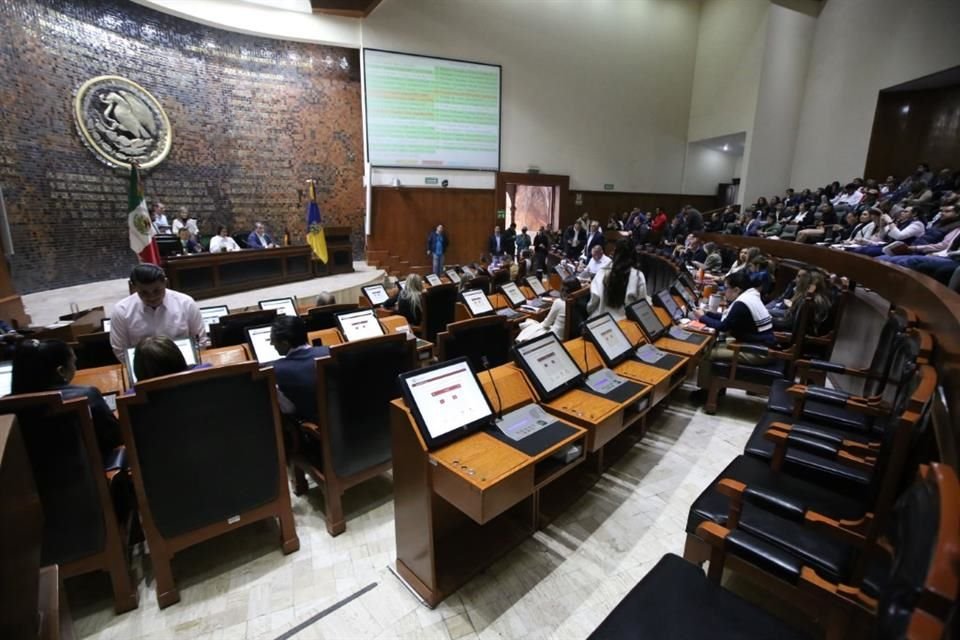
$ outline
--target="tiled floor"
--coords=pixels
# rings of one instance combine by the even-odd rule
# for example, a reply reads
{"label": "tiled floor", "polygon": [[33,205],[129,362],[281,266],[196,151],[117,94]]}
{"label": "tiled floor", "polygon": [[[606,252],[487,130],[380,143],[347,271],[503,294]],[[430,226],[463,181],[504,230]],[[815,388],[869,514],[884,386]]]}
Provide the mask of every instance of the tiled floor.
{"label": "tiled floor", "polygon": [[592,488],[555,521],[482,573],[432,611],[420,603],[389,570],[395,554],[391,484],[388,475],[361,486],[347,495],[347,532],[333,539],[325,531],[317,490],[293,501],[301,547],[298,552],[284,557],[279,549],[275,524],[259,523],[186,551],[175,558],[174,568],[183,600],[161,612],[157,606],[148,559],[134,558],[141,598],[138,610],[119,616],[113,615],[106,577],[82,577],[70,581],[67,588],[79,637],[104,639],[273,639],[373,582],[374,588],[292,636],[297,640],[324,638],[584,638],[665,552],[682,553],[685,521],[690,503],[716,474],[742,449],[764,403],[732,391],[717,416],[709,416],[685,402],[686,390],[678,390],[676,401],[653,420],[649,434],[625,453]]}

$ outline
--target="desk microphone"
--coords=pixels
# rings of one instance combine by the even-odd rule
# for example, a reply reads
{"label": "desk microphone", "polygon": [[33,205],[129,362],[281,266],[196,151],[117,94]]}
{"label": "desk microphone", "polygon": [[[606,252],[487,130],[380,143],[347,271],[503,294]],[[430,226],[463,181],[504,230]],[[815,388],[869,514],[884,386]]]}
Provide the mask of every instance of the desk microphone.
{"label": "desk microphone", "polygon": [[502,420],[503,415],[502,412],[502,401],[495,379],[492,375],[490,364],[487,356],[483,355],[481,358],[481,362],[486,369],[491,382],[495,391],[498,403],[497,420]]}
{"label": "desk microphone", "polygon": [[589,366],[587,344],[586,320],[580,324],[581,339],[583,347],[584,369],[584,374],[589,376]]}

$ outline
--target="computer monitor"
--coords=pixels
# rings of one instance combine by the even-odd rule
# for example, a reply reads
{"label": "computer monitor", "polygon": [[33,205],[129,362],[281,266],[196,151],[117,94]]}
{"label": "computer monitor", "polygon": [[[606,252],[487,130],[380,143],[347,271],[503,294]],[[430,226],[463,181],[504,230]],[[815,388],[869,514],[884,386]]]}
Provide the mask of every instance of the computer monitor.
{"label": "computer monitor", "polygon": [[[183,355],[188,367],[196,366],[199,362],[199,355],[195,341],[191,338],[178,338],[173,341]],[[134,365],[135,357],[135,347],[131,347],[126,350],[126,362],[129,380],[132,386],[137,383]]]}
{"label": "computer monitor", "polygon": [[508,300],[512,307],[516,307],[526,302],[526,298],[514,282],[509,282],[501,285],[501,290]]}
{"label": "computer monitor", "polygon": [[678,280],[674,283],[674,288],[686,304],[688,308],[695,308],[697,305],[697,300],[692,290],[685,285],[682,281]]}
{"label": "computer monitor", "polygon": [[399,375],[403,398],[413,414],[418,428],[428,449],[435,449],[463,437],[492,423],[493,409],[466,357],[459,358]]}
{"label": "computer monitor", "polygon": [[476,317],[494,313],[494,310],[485,292],[480,289],[465,290],[461,293],[461,297],[466,305],[472,316]]}
{"label": "computer monitor", "polygon": [[350,342],[384,335],[383,329],[372,309],[365,309],[359,311],[337,314],[336,319],[341,332],[346,340]]}
{"label": "computer monitor", "polygon": [[526,281],[532,290],[537,296],[541,296],[546,295],[547,292],[542,283],[540,279],[536,276],[527,276]]}
{"label": "computer monitor", "polygon": [[663,336],[667,329],[660,320],[652,307],[646,300],[641,298],[626,308],[627,317],[639,323],[644,333],[651,342],[656,340]]}
{"label": "computer monitor", "polygon": [[612,316],[608,313],[585,321],[585,334],[597,347],[604,361],[608,367],[614,366],[629,358],[633,351],[633,346]]}
{"label": "computer monitor", "polygon": [[406,284],[406,283],[405,279],[398,279],[397,281],[397,285],[398,287],[401,291],[405,290]]}
{"label": "computer monitor", "polygon": [[160,258],[165,258],[177,255],[181,252],[181,245],[179,240],[175,235],[161,234],[155,236],[158,251]]}
{"label": "computer monitor", "polygon": [[110,332],[111,326],[111,318],[102,318],[101,321],[101,330],[104,332]]}
{"label": "computer monitor", "polygon": [[428,274],[424,277],[429,285],[433,286],[437,286],[443,283],[442,282],[439,276],[435,274]]}
{"label": "computer monitor", "polygon": [[378,307],[384,304],[390,298],[382,284],[377,284],[375,285],[362,286],[362,291],[364,295],[374,307]]}
{"label": "computer monitor", "polygon": [[695,297],[699,300],[699,295],[697,295],[697,288],[693,279],[693,278],[688,270],[680,270],[677,275],[679,281],[686,286]]}
{"label": "computer monitor", "polygon": [[271,335],[272,325],[260,325],[246,328],[247,339],[253,351],[256,360],[261,364],[268,364],[280,359],[282,357],[277,351],[273,345],[271,339]]}
{"label": "computer monitor", "polygon": [[551,331],[531,340],[517,344],[513,349],[514,358],[533,383],[536,391],[542,401],[550,400],[561,395],[569,389],[580,385],[583,380],[583,374],[557,337]]}
{"label": "computer monitor", "polygon": [[294,317],[299,315],[296,304],[293,297],[285,297],[259,301],[259,305],[260,309],[265,310],[275,309],[278,315],[286,315]]}
{"label": "computer monitor", "polygon": [[677,304],[670,293],[669,289],[662,289],[655,294],[655,298],[666,311],[670,315],[671,319],[675,320],[683,316],[683,312]]}
{"label": "computer monitor", "polygon": [[562,264],[558,264],[554,269],[556,273],[560,276],[561,280],[565,280],[573,275],[574,275],[574,271]]}
{"label": "computer monitor", "polygon": [[8,395],[12,392],[12,379],[13,361],[0,362],[0,397]]}
{"label": "computer monitor", "polygon": [[449,269],[445,271],[445,275],[449,278],[452,283],[457,284],[461,283],[461,276],[453,269]]}
{"label": "computer monitor", "polygon": [[205,307],[200,308],[201,317],[208,334],[210,331],[210,325],[218,322],[220,317],[230,314],[227,305],[217,305],[219,306]]}

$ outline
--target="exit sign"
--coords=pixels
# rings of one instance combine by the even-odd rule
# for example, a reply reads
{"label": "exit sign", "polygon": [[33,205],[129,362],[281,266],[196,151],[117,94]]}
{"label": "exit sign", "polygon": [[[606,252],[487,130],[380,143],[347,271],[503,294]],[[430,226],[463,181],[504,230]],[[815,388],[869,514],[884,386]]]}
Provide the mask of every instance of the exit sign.
{"label": "exit sign", "polygon": [[439,179],[436,177],[425,177],[425,184],[430,185],[436,185],[439,183]]}
{"label": "exit sign", "polygon": [[603,186],[604,190],[610,191],[614,190],[614,184],[610,183],[605,183]]}

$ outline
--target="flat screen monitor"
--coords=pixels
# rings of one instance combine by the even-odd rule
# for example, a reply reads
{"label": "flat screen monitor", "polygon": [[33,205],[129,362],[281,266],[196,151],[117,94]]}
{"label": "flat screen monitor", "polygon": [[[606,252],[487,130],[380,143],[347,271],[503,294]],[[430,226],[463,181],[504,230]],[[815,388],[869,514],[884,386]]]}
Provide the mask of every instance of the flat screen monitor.
{"label": "flat screen monitor", "polygon": [[580,386],[584,375],[554,333],[549,332],[543,335],[528,341],[517,344],[513,350],[515,359],[533,383],[538,395],[542,401],[553,399],[573,387]]}
{"label": "flat screen monitor", "polygon": [[657,300],[670,316],[674,320],[682,317],[683,313],[670,293],[669,289],[663,289],[655,294]]}
{"label": "flat screen monitor", "polygon": [[439,276],[435,274],[426,274],[425,278],[428,284],[432,286],[436,286],[442,284],[442,282]]}
{"label": "flat screen monitor", "polygon": [[375,313],[372,309],[365,309],[359,311],[337,314],[336,317],[340,330],[346,340],[350,342],[384,335],[383,329],[378,320]]}
{"label": "flat screen monitor", "polygon": [[282,358],[273,345],[271,339],[271,335],[272,325],[261,325],[261,326],[246,327],[247,339],[253,350],[255,358],[259,364],[269,364]]}
{"label": "flat screen monitor", "polygon": [[406,281],[404,280],[397,280],[397,285],[402,292],[405,289],[406,285]]}
{"label": "flat screen monitor", "polygon": [[[199,357],[197,347],[195,341],[191,338],[178,338],[173,341],[183,355],[188,367],[196,366],[199,362]],[[135,358],[135,347],[131,347],[126,350],[126,360],[128,375],[131,385],[135,385],[137,382],[134,366]]]}
{"label": "flat screen monitor", "polygon": [[296,304],[292,297],[285,297],[260,301],[259,304],[260,309],[265,310],[275,309],[278,315],[298,316]]}
{"label": "flat screen monitor", "polygon": [[505,296],[506,296],[512,307],[516,307],[526,302],[526,298],[515,283],[509,282],[501,285],[501,290]]}
{"label": "flat screen monitor", "polygon": [[174,235],[161,234],[155,236],[158,251],[160,258],[165,258],[177,255],[181,250],[180,240]]}
{"label": "flat screen monitor", "polygon": [[384,304],[389,298],[388,294],[382,284],[363,286],[362,290],[365,296],[375,308]]}
{"label": "flat screen monitor", "polygon": [[230,314],[227,305],[217,305],[219,306],[205,307],[200,308],[201,317],[207,332],[209,333],[211,324],[218,323],[220,317]]}
{"label": "flat screen monitor", "polygon": [[650,341],[654,341],[661,337],[666,329],[650,304],[645,299],[641,299],[627,307],[627,316],[633,320],[639,323],[644,333]]}
{"label": "flat screen monitor", "polygon": [[110,332],[111,328],[111,318],[102,318],[101,321],[101,330],[104,332]]}
{"label": "flat screen monitor", "polygon": [[675,282],[674,287],[686,304],[688,308],[695,308],[697,304],[697,300],[691,289],[687,287],[684,283],[679,280]]}
{"label": "flat screen monitor", "polygon": [[461,276],[453,269],[449,269],[445,271],[445,273],[452,283],[459,284],[461,281]]}
{"label": "flat screen monitor", "polygon": [[586,334],[597,347],[603,359],[607,366],[614,366],[630,357],[633,351],[632,345],[622,330],[611,315],[607,313],[588,320],[585,324]]}
{"label": "flat screen monitor", "polygon": [[537,296],[541,296],[546,295],[547,292],[539,278],[535,276],[527,276],[526,281],[532,290]]}
{"label": "flat screen monitor", "polygon": [[12,390],[12,379],[13,361],[5,361],[0,363],[0,397],[5,396],[10,394]]}
{"label": "flat screen monitor", "polygon": [[479,289],[466,290],[461,293],[461,296],[472,316],[479,316],[491,314],[494,310],[485,292]]}
{"label": "flat screen monitor", "polygon": [[566,266],[562,264],[558,264],[555,268],[556,273],[560,276],[561,280],[565,280],[570,277],[574,275],[574,271]]}
{"label": "flat screen monitor", "polygon": [[492,407],[466,357],[463,357],[400,375],[401,387],[405,402],[411,410],[425,443],[429,449],[435,449],[492,423],[493,415]]}

